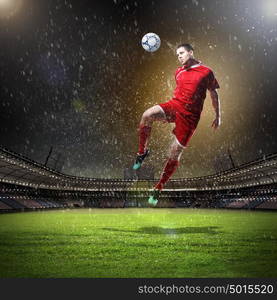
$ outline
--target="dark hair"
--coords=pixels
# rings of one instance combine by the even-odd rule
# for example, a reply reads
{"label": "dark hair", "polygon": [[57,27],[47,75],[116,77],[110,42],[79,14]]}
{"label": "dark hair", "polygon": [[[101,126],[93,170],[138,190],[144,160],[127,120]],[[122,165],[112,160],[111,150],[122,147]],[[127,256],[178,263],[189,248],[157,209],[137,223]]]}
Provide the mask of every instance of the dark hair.
{"label": "dark hair", "polygon": [[178,49],[182,47],[183,47],[188,51],[194,51],[193,47],[189,44],[186,43],[178,45],[176,49]]}

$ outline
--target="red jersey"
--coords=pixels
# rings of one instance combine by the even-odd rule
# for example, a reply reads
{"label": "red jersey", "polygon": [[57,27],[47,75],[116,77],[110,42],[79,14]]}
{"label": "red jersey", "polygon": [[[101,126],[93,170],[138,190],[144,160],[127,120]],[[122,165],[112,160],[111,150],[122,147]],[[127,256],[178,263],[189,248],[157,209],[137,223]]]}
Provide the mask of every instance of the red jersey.
{"label": "red jersey", "polygon": [[186,147],[196,128],[202,111],[207,89],[212,90],[219,88],[219,85],[211,69],[195,60],[190,60],[187,65],[178,68],[175,73],[176,85],[173,98],[167,102],[159,104],[159,105],[165,116],[168,122],[174,122],[175,124],[173,131],[179,145]]}
{"label": "red jersey", "polygon": [[185,66],[178,68],[175,73],[176,87],[174,91],[173,99],[182,102],[183,106],[186,111],[194,114],[200,116],[206,96],[206,90],[213,90],[219,88],[219,85],[214,75],[212,70],[208,67],[203,65],[199,62],[195,62],[197,63],[189,67]]}

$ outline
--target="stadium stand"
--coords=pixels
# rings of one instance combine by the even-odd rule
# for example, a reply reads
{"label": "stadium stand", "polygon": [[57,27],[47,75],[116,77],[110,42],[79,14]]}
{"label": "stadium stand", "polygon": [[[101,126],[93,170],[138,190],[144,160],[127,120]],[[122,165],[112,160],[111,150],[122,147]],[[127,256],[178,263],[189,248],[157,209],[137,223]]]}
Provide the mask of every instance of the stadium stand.
{"label": "stadium stand", "polygon": [[257,205],[255,208],[262,209],[269,209],[274,210],[272,209],[277,209],[277,197],[275,196],[268,199],[268,200],[263,202],[263,203]]}
{"label": "stadium stand", "polygon": [[53,208],[51,204],[46,201],[45,201],[41,199],[36,199],[36,200],[42,207],[43,208]]}
{"label": "stadium stand", "polygon": [[43,208],[38,202],[34,200],[30,197],[18,196],[13,196],[13,199],[17,202],[23,205],[24,207],[32,209],[36,209]]}
{"label": "stadium stand", "polygon": [[[147,199],[155,181],[151,180],[117,179],[105,179],[70,176],[56,171],[31,160],[26,157],[0,147],[0,212],[15,211],[21,211],[39,209],[56,209],[80,207],[99,207],[103,208],[110,207],[147,207]],[[235,168],[207,176],[190,178],[172,179],[162,193],[157,207],[223,208],[234,209],[277,209],[277,154],[272,154]]]}
{"label": "stadium stand", "polygon": [[26,206],[16,201],[16,200],[9,196],[2,196],[1,198],[1,202],[2,202],[16,210],[24,210],[24,208],[28,208]]}
{"label": "stadium stand", "polygon": [[1,201],[0,202],[0,209],[3,213],[4,212],[14,209]]}

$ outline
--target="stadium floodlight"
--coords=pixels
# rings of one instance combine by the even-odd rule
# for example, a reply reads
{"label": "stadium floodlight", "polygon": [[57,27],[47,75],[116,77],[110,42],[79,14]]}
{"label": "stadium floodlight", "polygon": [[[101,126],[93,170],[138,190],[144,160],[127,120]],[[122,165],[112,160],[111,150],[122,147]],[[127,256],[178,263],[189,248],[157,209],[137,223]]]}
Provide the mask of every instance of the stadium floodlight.
{"label": "stadium floodlight", "polygon": [[0,8],[4,8],[10,5],[11,4],[11,0],[0,0]]}
{"label": "stadium floodlight", "polygon": [[265,0],[261,3],[263,3],[264,9],[265,12],[267,16],[276,16],[277,18],[277,1],[275,0]]}

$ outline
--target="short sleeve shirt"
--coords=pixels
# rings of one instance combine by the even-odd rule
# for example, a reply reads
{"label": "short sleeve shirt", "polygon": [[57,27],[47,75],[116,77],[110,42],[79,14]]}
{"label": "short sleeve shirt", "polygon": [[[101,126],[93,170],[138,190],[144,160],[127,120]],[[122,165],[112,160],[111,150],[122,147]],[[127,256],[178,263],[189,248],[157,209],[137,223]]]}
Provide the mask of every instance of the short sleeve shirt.
{"label": "short sleeve shirt", "polygon": [[219,85],[215,77],[213,72],[210,68],[199,63],[190,67],[186,69],[183,67],[178,68],[175,73],[176,87],[174,91],[173,99],[182,102],[187,109],[192,112],[200,115],[202,110],[204,101],[206,97],[206,90],[214,90],[219,88]]}

